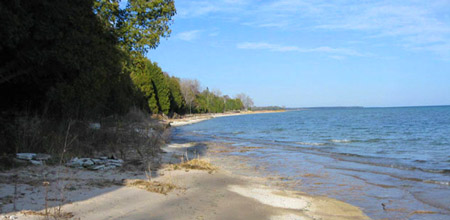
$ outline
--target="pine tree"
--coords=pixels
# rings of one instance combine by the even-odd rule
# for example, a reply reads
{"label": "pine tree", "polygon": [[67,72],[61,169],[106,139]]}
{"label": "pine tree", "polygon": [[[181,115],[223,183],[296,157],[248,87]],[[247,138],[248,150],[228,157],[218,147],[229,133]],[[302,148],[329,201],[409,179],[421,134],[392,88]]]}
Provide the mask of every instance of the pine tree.
{"label": "pine tree", "polygon": [[157,65],[158,64],[154,62],[150,64],[152,65],[147,66],[146,72],[147,71],[148,71],[150,75],[154,88],[155,88],[156,98],[158,102],[159,109],[161,113],[168,115],[170,111],[170,94],[169,83],[160,67]]}

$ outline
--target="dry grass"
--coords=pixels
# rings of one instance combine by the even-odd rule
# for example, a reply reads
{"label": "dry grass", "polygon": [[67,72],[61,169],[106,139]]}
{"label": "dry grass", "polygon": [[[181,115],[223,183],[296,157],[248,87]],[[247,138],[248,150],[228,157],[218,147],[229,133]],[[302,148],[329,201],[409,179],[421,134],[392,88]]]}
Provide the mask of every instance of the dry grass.
{"label": "dry grass", "polygon": [[[8,121],[8,124],[1,122],[0,129],[0,141],[2,145],[8,146],[8,148],[0,148],[0,155],[12,154],[18,152],[43,153],[52,155],[51,159],[47,161],[47,164],[59,164],[61,155],[64,153],[64,162],[73,157],[84,157],[109,156],[113,155],[124,160],[136,158],[147,161],[157,158],[161,152],[160,147],[167,141],[170,136],[170,130],[163,124],[158,121],[151,118],[150,115],[137,109],[131,109],[129,113],[123,116],[109,117],[98,119],[94,121],[86,120],[57,120],[40,116],[35,116],[29,115],[19,116],[13,121]],[[15,161],[0,158],[0,167],[11,168],[15,165]],[[100,124],[100,128],[91,128],[93,122]]]}
{"label": "dry grass", "polygon": [[29,210],[20,211],[22,212],[20,213],[26,216],[41,216],[49,218],[50,217],[54,219],[70,219],[74,217],[73,213],[69,212],[59,212],[55,207],[55,210],[46,214],[45,212],[39,211],[41,212]]}
{"label": "dry grass", "polygon": [[209,173],[211,173],[218,170],[218,168],[210,163],[209,160],[203,159],[194,159],[178,164],[173,164],[168,168],[171,169],[176,170],[180,169],[193,170],[202,170],[209,171]]}
{"label": "dry grass", "polygon": [[152,181],[139,179],[128,179],[124,181],[124,185],[130,187],[135,187],[137,188],[146,190],[150,192],[153,192],[162,194],[167,195],[167,193],[179,188],[175,185],[171,183],[165,183],[156,181]]}

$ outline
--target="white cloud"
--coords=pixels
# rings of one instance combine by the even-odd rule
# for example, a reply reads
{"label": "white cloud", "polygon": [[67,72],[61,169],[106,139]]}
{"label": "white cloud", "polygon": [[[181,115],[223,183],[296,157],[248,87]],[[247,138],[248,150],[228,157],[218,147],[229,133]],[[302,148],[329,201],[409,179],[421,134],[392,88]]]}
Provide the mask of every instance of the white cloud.
{"label": "white cloud", "polygon": [[204,16],[216,13],[229,13],[233,14],[239,11],[244,10],[244,7],[249,4],[249,0],[209,0],[211,1],[205,0],[191,0],[183,2],[183,1],[176,2],[177,11],[177,15],[183,18],[191,18],[195,17]]}
{"label": "white cloud", "polygon": [[[251,26],[257,28],[277,28],[290,31],[306,31],[318,33],[350,32],[348,39],[341,39],[345,42],[350,40],[377,41],[385,40],[396,46],[400,45],[408,50],[419,47],[428,52],[445,51],[450,43],[450,21],[448,13],[450,6],[450,0],[434,0],[430,1],[410,0],[370,0],[366,1],[354,0],[339,1],[319,0],[278,0],[268,1],[246,0],[202,0],[184,2],[179,8],[179,14],[186,17],[201,16],[214,16],[221,19],[228,19],[239,24]],[[359,38],[349,36],[355,33]]]}
{"label": "white cloud", "polygon": [[312,53],[323,53],[336,55],[333,57],[338,57],[343,58],[343,56],[370,56],[370,54],[364,54],[348,48],[334,48],[326,46],[317,47],[313,48],[302,48],[295,46],[286,46],[277,44],[273,44],[262,42],[246,42],[237,44],[237,48],[242,49],[265,50],[280,52],[289,52]]}
{"label": "white cloud", "polygon": [[201,31],[199,30],[192,30],[190,31],[182,32],[176,35],[176,39],[177,38],[181,40],[188,41],[192,41],[198,38]]}
{"label": "white cloud", "polygon": [[[189,4],[180,4],[176,3],[177,11],[177,15],[183,17],[195,17],[205,15],[219,10],[220,8],[210,2],[206,1],[191,1],[193,2],[189,2]],[[182,5],[181,6],[181,7],[178,6]]]}
{"label": "white cloud", "polygon": [[420,39],[415,43],[426,43],[430,41],[434,42],[437,38],[442,39],[449,37],[444,35],[450,34],[450,24],[445,23],[436,18],[431,11],[421,7],[413,6],[406,6],[382,5],[381,6],[369,7],[363,7],[356,11],[342,11],[347,12],[340,16],[340,19],[323,21],[322,24],[316,26],[317,28],[334,30],[337,29],[361,31],[373,31],[377,37],[394,36],[399,36],[403,37],[412,36],[416,39]]}

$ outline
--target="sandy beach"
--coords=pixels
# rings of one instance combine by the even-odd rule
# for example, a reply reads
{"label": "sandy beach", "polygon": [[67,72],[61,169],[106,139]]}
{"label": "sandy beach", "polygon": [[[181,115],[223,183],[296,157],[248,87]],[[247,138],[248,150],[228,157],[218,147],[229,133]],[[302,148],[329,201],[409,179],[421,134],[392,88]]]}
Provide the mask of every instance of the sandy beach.
{"label": "sandy beach", "polygon": [[[320,218],[329,219],[368,219],[358,208],[332,199],[316,197],[311,197],[305,194],[298,192],[281,191],[268,188],[261,184],[261,180],[244,178],[233,175],[223,170],[213,174],[203,171],[192,170],[188,172],[181,170],[165,172],[164,176],[154,179],[160,181],[170,181],[182,188],[166,195],[149,192],[137,188],[122,186],[112,186],[101,188],[95,187],[75,190],[69,193],[75,195],[69,197],[72,201],[62,207],[63,213],[70,213],[71,219],[214,219],[316,219]],[[15,216],[19,219],[41,219],[42,215],[26,214],[31,212],[22,211],[17,213],[7,213],[4,218]],[[20,208],[33,208],[24,201],[30,199],[27,194],[20,199],[22,200]],[[109,178],[119,174],[112,172],[107,174]],[[33,197],[38,201],[44,201],[44,198]]]}
{"label": "sandy beach", "polygon": [[178,119],[169,119],[165,120],[165,123],[167,123],[174,127],[182,126],[196,123],[214,118],[223,117],[234,116],[252,114],[257,114],[276,113],[285,112],[285,110],[262,110],[258,111],[243,111],[235,113],[235,112],[226,113],[222,113],[200,114],[196,114],[184,116],[182,118]]}
{"label": "sandy beach", "polygon": [[[184,144],[169,144],[164,147],[161,159],[164,165],[159,170],[152,170],[151,177],[145,175],[144,171],[130,170],[123,168],[101,171],[96,171],[58,166],[31,166],[10,170],[1,174],[0,196],[2,200],[2,219],[44,219],[46,207],[51,216],[56,219],[222,219],[350,219],[369,219],[359,208],[337,200],[321,196],[312,196],[305,192],[283,190],[283,184],[288,184],[285,180],[274,177],[261,178],[253,175],[256,169],[245,165],[245,160],[239,163],[231,158],[220,156],[227,147],[216,143],[186,143]],[[169,164],[180,162],[180,158],[197,158],[209,162],[216,168],[212,170],[201,170],[175,167]],[[149,180],[154,183],[168,184],[174,188],[160,193],[148,191],[137,186],[125,184],[130,181]],[[183,123],[197,123],[199,118],[188,120]],[[213,117],[221,117],[230,115],[216,115]],[[245,172],[246,176],[238,174]]]}
{"label": "sandy beach", "polygon": [[[12,212],[13,204],[4,204],[2,208],[4,219],[14,218],[23,219],[40,219],[44,217],[36,214],[45,212],[46,188],[42,185],[44,173],[50,184],[47,197],[50,213],[54,213],[58,206],[62,193],[66,203],[60,207],[62,219],[368,219],[360,209],[349,204],[325,197],[310,196],[303,192],[286,191],[273,187],[274,179],[261,178],[234,174],[225,167],[223,161],[221,166],[214,172],[190,169],[181,169],[175,170],[166,167],[153,173],[152,181],[174,184],[177,188],[166,195],[160,193],[150,192],[138,188],[122,185],[128,179],[148,179],[142,172],[117,170],[101,171],[91,171],[62,167],[35,166],[13,170],[2,174],[1,198],[6,198],[8,193],[14,192],[14,186],[13,182],[17,183],[18,196],[16,200],[16,209],[22,211]],[[165,149],[164,160],[187,154],[191,157],[206,147],[193,143],[182,145],[168,145]],[[209,152],[204,155],[209,158],[214,158],[214,154],[221,154],[218,146],[208,145]],[[64,185],[65,191],[58,190],[58,185]],[[58,183],[55,176],[59,174],[61,178]],[[25,210],[34,210],[39,212],[31,212]],[[14,174],[19,177],[13,180]],[[208,159],[214,164],[214,159]]]}

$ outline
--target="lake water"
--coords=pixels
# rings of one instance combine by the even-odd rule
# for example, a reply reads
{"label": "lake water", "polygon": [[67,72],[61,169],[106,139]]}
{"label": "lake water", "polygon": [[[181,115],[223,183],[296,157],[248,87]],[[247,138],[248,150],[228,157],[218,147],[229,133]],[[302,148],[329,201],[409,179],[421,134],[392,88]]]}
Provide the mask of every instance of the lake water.
{"label": "lake water", "polygon": [[[251,157],[255,166],[263,166],[268,174],[275,174],[302,181],[293,188],[313,194],[330,196],[361,207],[366,214],[375,219],[450,219],[450,106],[436,107],[368,108],[315,109],[278,113],[245,115],[217,118],[199,123],[176,128],[174,134],[174,142],[208,141],[230,143],[234,146],[253,146],[262,148],[244,152],[235,152],[231,154]],[[414,211],[432,211],[429,213],[414,213]]]}

